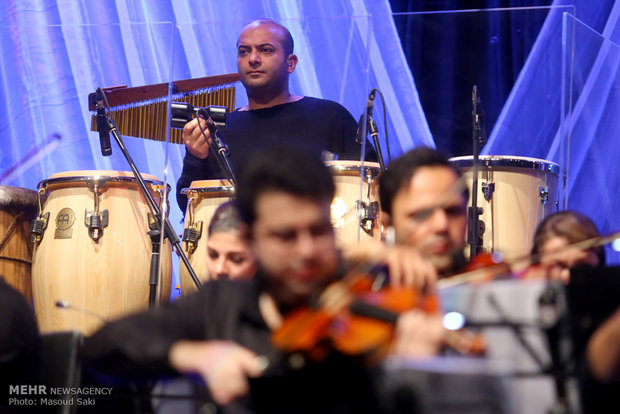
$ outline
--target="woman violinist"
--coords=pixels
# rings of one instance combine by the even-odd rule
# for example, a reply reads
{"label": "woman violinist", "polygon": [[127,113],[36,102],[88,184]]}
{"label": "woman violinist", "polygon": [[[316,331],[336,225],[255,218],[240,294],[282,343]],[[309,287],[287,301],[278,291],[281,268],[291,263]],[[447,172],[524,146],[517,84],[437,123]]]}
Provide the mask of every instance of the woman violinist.
{"label": "woman violinist", "polygon": [[543,277],[552,280],[558,280],[568,284],[570,277],[570,269],[582,265],[601,266],[605,264],[604,246],[598,245],[584,249],[574,245],[585,240],[594,239],[600,236],[595,224],[586,216],[576,211],[562,211],[548,216],[539,224],[534,235],[534,243],[532,249],[532,256],[537,258],[538,264],[528,268],[522,277],[526,279]]}

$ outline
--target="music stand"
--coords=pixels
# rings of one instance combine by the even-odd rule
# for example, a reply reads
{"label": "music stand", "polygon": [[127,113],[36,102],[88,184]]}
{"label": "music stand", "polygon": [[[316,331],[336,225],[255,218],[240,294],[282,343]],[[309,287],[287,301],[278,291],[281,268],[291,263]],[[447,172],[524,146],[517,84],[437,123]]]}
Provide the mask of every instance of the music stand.
{"label": "music stand", "polygon": [[394,414],[414,413],[425,414],[514,414],[513,403],[509,383],[510,370],[508,366],[494,361],[464,357],[441,357],[432,359],[419,359],[393,358],[384,363],[385,376],[382,393],[384,401],[391,404],[385,408],[387,413]]}

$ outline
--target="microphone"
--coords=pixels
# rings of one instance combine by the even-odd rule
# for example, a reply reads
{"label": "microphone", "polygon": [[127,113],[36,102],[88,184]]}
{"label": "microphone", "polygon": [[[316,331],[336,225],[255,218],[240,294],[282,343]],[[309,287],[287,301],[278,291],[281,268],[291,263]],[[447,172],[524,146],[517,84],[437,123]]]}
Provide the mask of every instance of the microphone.
{"label": "microphone", "polygon": [[372,89],[369,95],[367,102],[366,113],[367,111],[367,117],[371,117],[373,112],[375,96],[375,89]]}
{"label": "microphone", "polygon": [[480,94],[478,89],[475,84],[472,89],[472,111],[474,131],[477,140],[480,145],[484,145],[486,140],[484,128],[484,112],[482,106]]}
{"label": "microphone", "polygon": [[109,132],[111,128],[109,122],[105,113],[105,108],[103,104],[104,96],[103,97],[104,91],[99,87],[96,94],[97,106],[97,130],[99,134],[101,150],[103,156],[110,156],[112,152],[110,141],[110,137]]}
{"label": "microphone", "polygon": [[[366,110],[366,120],[371,119],[373,111],[374,106],[375,92],[374,88],[370,93],[367,101]],[[361,145],[362,140],[363,126],[364,114],[362,114],[359,119],[358,124],[356,135],[356,142]]]}
{"label": "microphone", "polygon": [[91,316],[105,323],[109,322],[108,319],[107,319],[100,315],[92,311],[79,307],[74,306],[70,304],[67,301],[59,300],[55,302],[55,306],[58,308],[72,310]]}

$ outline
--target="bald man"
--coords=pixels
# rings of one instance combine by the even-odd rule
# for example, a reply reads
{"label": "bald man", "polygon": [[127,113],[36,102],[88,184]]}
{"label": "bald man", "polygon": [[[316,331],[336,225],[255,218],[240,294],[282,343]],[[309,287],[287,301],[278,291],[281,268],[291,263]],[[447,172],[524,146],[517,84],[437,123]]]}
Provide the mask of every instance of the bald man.
{"label": "bald man", "polygon": [[[289,30],[274,21],[262,19],[248,24],[241,32],[237,40],[237,69],[248,98],[248,104],[230,114],[224,136],[231,151],[230,160],[234,170],[238,173],[248,159],[259,148],[287,145],[296,146],[312,154],[320,155],[323,150],[337,154],[341,160],[360,160],[361,146],[355,142],[357,123],[351,114],[341,105],[332,101],[291,94],[289,90],[289,78],[297,67],[298,59],[294,52],[294,42]],[[190,186],[191,181],[226,177],[218,164],[215,154],[210,154],[208,142],[211,138],[208,131],[206,140],[198,124],[199,120],[195,119],[184,126],[183,135],[186,151],[182,174],[177,184],[177,200],[182,211],[185,211],[187,199],[179,190]],[[376,155],[371,145],[367,144],[366,160],[376,161]],[[202,120],[202,130],[207,128]]]}

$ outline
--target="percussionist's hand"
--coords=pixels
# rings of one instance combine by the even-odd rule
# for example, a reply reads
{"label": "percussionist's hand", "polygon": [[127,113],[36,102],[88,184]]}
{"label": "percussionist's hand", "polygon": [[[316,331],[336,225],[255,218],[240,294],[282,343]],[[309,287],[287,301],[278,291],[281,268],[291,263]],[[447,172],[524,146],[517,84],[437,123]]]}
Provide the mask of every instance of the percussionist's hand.
{"label": "percussionist's hand", "polygon": [[228,404],[238,397],[245,395],[249,390],[248,378],[260,376],[265,367],[255,353],[233,342],[225,341],[192,341],[182,340],[175,343],[169,351],[169,361],[172,367],[182,373],[197,373],[204,379],[215,402],[222,405]]}
{"label": "percussionist's hand", "polygon": [[[205,120],[201,117],[197,117],[186,124],[183,129],[182,137],[188,151],[194,156],[200,159],[206,159],[209,153],[209,145],[212,140]],[[207,139],[204,137],[200,127],[199,126],[199,122],[206,135]]]}

